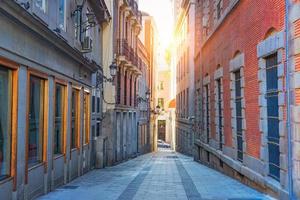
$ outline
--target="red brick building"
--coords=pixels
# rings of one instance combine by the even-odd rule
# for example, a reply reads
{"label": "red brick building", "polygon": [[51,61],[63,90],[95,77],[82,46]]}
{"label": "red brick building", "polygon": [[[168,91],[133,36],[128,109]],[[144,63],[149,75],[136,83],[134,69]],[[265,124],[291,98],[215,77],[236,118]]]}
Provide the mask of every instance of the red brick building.
{"label": "red brick building", "polygon": [[[300,70],[299,42],[300,30],[300,10],[299,1],[290,1],[288,19],[289,23],[288,32],[289,42],[286,44],[285,24],[286,6],[284,0],[198,0],[196,4],[195,52],[195,79],[196,147],[196,159],[239,179],[244,182],[280,198],[287,198],[291,180],[288,175],[288,162],[293,161],[293,181],[295,195],[299,195],[299,182],[300,176],[299,153],[299,126],[300,113],[298,108],[300,101],[299,89],[300,76],[295,71]],[[288,141],[293,141],[293,157],[289,160]],[[291,85],[286,85],[286,70],[287,65],[291,72],[290,80]],[[286,65],[286,45],[290,45],[288,64]],[[291,89],[291,98],[287,98],[287,88]],[[292,129],[286,128],[288,123]],[[288,137],[290,132],[291,138]]]}

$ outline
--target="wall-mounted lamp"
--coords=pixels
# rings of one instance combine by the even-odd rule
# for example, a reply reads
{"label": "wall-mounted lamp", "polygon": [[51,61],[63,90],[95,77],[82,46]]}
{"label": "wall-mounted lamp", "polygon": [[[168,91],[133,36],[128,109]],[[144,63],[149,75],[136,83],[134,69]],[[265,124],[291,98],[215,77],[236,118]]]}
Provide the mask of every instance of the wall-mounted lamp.
{"label": "wall-mounted lamp", "polygon": [[118,67],[115,59],[109,67],[110,73],[111,78],[107,78],[107,77],[100,73],[97,73],[97,79],[96,77],[97,82],[96,85],[98,86],[104,82],[108,82],[112,83],[113,82],[115,77],[117,73],[117,69]]}

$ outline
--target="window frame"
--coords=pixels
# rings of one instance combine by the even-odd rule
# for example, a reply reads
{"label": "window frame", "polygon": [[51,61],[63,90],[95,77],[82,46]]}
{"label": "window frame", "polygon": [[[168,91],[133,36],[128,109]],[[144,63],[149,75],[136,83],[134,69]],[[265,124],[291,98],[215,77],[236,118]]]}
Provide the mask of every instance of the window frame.
{"label": "window frame", "polygon": [[[91,94],[89,90],[84,90],[84,102],[88,103],[87,104],[87,107],[84,107],[84,118],[83,116],[84,124],[84,130],[82,140],[84,145],[88,145],[90,142],[90,136],[91,118]],[[84,104],[83,106],[85,106]],[[88,99],[85,99],[86,98]]]}
{"label": "window frame", "polygon": [[[81,127],[80,120],[81,111],[80,109],[81,101],[80,97],[81,93],[81,88],[73,85],[71,89],[71,110],[70,127],[70,151],[72,151],[76,149],[79,150],[80,148],[80,125]],[[73,148],[71,144],[72,144],[72,111],[73,95],[73,91],[76,91],[77,93],[77,105],[75,105],[77,110],[77,112],[75,118],[75,125],[74,127],[76,131],[74,137],[75,135],[75,147]]]}
{"label": "window frame", "polygon": [[[57,28],[58,28],[64,32],[67,32],[67,0],[58,0],[57,11]],[[64,3],[64,14],[63,25],[65,26],[61,27],[60,28],[61,23],[60,22],[61,18],[60,20],[60,11],[59,13],[60,7],[60,1],[63,1]]]}
{"label": "window frame", "polygon": [[[67,121],[68,115],[67,117],[68,109],[68,86],[66,82],[62,80],[56,78],[55,81],[54,86],[55,90],[54,95],[54,106],[55,108],[56,100],[56,88],[57,84],[62,85],[60,86],[64,87],[64,97],[63,104],[64,102],[63,115],[63,121],[62,119],[63,125],[63,130],[62,135],[63,133],[62,140],[62,153],[60,154],[54,154],[54,151],[53,154],[53,158],[59,157],[63,155],[65,157],[66,157],[67,139]],[[55,118],[56,114],[54,109],[54,117],[53,140],[53,152],[54,150],[54,143],[55,137],[54,139],[55,123]]]}
{"label": "window frame", "polygon": [[[241,86],[242,76],[241,69],[239,69],[233,72],[234,76],[235,93],[234,96],[235,97],[234,101],[236,110],[235,114],[236,122],[236,130],[237,156],[237,160],[241,162],[243,162],[244,156],[244,149],[243,144],[244,146],[243,135],[243,118],[244,120],[243,116],[242,111],[243,113],[242,104],[243,98],[244,98],[242,94],[242,84]],[[239,142],[241,138],[241,149],[239,149]],[[239,119],[240,121],[240,130],[238,130],[238,129]],[[239,84],[239,92],[238,91],[236,86]],[[238,104],[240,104],[240,109],[238,109]],[[237,74],[239,74],[239,77],[237,77]],[[238,96],[238,92],[240,95],[241,96]],[[240,114],[240,115],[237,114],[241,113]],[[239,153],[240,151],[240,155]]]}
{"label": "window frame", "polygon": [[[265,67],[266,73],[266,91],[265,95],[267,106],[267,121],[268,127],[267,136],[268,156],[268,168],[269,168],[268,172],[268,176],[278,181],[280,180],[280,137],[279,124],[280,120],[279,115],[279,107],[278,102],[279,98],[278,77],[278,64],[279,66],[278,60],[278,56],[277,52],[274,53],[264,58],[266,63],[266,69]],[[272,80],[276,82],[276,88],[268,88],[268,71],[269,69],[273,69],[275,68],[276,70],[276,80]],[[273,147],[277,146],[278,150],[278,159],[277,157],[279,166],[278,166],[274,163],[270,162],[271,153],[270,152],[270,146],[274,146]],[[271,120],[277,120],[276,126],[278,133],[278,137],[274,137],[274,133],[271,137],[270,131],[274,129],[270,130],[269,128],[270,124],[269,124]],[[275,109],[277,113],[275,114],[277,115],[272,115],[275,113],[269,113],[269,106],[271,107],[275,106],[270,105],[268,100],[275,97],[277,101],[277,106],[276,104],[277,109]],[[278,170],[278,176],[277,176],[271,172],[270,167],[271,166],[272,166]],[[268,65],[268,59],[274,59],[275,62]],[[274,156],[274,151],[272,155]],[[274,86],[273,83],[272,86]]]}
{"label": "window frame", "polygon": [[[28,69],[27,76],[27,91],[26,120],[26,139],[25,143],[26,147],[25,158],[25,182],[27,185],[28,181],[28,172],[33,169],[39,166],[44,165],[46,171],[47,159],[47,149],[48,129],[48,109],[46,105],[45,105],[48,98],[49,100],[48,93],[49,88],[48,85],[48,78],[47,74],[44,73],[33,69]],[[43,116],[43,137],[42,142],[43,140],[42,149],[42,162],[36,163],[33,165],[29,166],[29,162],[28,161],[29,157],[28,153],[29,153],[28,147],[29,143],[29,115],[30,109],[29,111],[30,105],[30,76],[34,76],[44,80],[44,101]]]}
{"label": "window frame", "polygon": [[10,155],[11,153],[10,160],[10,172],[9,176],[4,178],[0,180],[0,186],[8,181],[12,179],[13,181],[13,189],[15,190],[17,186],[16,178],[17,170],[17,137],[18,121],[17,123],[18,115],[18,71],[19,65],[16,63],[6,59],[2,58],[0,58],[0,64],[3,68],[7,68],[12,71],[12,83],[11,90],[12,88],[11,104],[11,134]]}

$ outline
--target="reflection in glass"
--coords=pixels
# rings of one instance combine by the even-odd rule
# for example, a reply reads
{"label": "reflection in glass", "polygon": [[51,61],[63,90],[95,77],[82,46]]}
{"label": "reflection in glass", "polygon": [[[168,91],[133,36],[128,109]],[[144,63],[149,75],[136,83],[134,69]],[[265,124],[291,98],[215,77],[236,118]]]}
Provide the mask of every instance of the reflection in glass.
{"label": "reflection in glass", "polygon": [[55,102],[55,123],[54,142],[54,154],[59,154],[63,153],[63,149],[64,123],[63,118],[64,120],[64,109],[65,103],[64,105],[65,93],[65,89],[63,85],[58,84],[56,85]]}
{"label": "reflection in glass", "polygon": [[0,100],[1,104],[0,109],[0,180],[6,178],[11,175],[10,174],[10,170],[11,152],[11,111],[12,93],[11,95],[12,89],[12,71],[0,66]]}
{"label": "reflection in glass", "polygon": [[28,123],[29,123],[28,129],[29,127],[28,134],[28,161],[29,165],[31,165],[42,162],[43,148],[43,133],[44,123],[43,125],[44,117],[44,93],[45,81],[42,79],[35,76],[30,76],[30,83],[29,106],[29,119]]}
{"label": "reflection in glass", "polygon": [[78,111],[79,95],[79,91],[75,89],[73,89],[72,92],[72,112],[71,129],[71,149],[73,149],[77,147],[76,142],[77,144],[76,140],[78,136]]}
{"label": "reflection in glass", "polygon": [[35,0],[35,6],[41,10],[42,12],[46,13],[46,1],[48,0]]}
{"label": "reflection in glass", "polygon": [[65,30],[66,26],[65,28],[66,23],[65,18],[65,0],[59,0],[59,9],[58,24],[60,29]]}

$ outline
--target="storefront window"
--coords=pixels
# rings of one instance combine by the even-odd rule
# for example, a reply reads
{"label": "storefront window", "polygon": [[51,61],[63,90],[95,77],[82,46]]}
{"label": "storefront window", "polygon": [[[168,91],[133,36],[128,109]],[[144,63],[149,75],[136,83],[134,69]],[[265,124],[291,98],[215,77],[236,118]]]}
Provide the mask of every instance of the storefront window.
{"label": "storefront window", "polygon": [[29,113],[28,124],[29,122],[28,131],[28,161],[29,165],[33,165],[39,163],[43,161],[43,139],[44,133],[43,135],[44,122],[43,124],[44,118],[44,97],[45,81],[42,79],[38,77],[34,76],[30,76],[30,83],[29,106]]}
{"label": "storefront window", "polygon": [[56,85],[55,108],[55,119],[54,146],[54,154],[62,154],[63,152],[63,146],[64,128],[64,114],[65,102],[64,104],[65,96],[65,87],[62,85],[58,84]]}
{"label": "storefront window", "polygon": [[71,130],[71,149],[78,147],[77,144],[78,130],[79,132],[78,122],[79,112],[78,114],[79,98],[79,90],[73,89],[72,94],[72,113]]}
{"label": "storefront window", "polygon": [[10,176],[10,172],[11,150],[11,113],[12,91],[12,71],[3,67],[0,66],[0,100],[1,104],[0,109],[0,180],[6,178]]}
{"label": "storefront window", "polygon": [[84,131],[83,140],[85,144],[89,143],[90,122],[90,94],[86,92],[85,91],[84,98]]}

